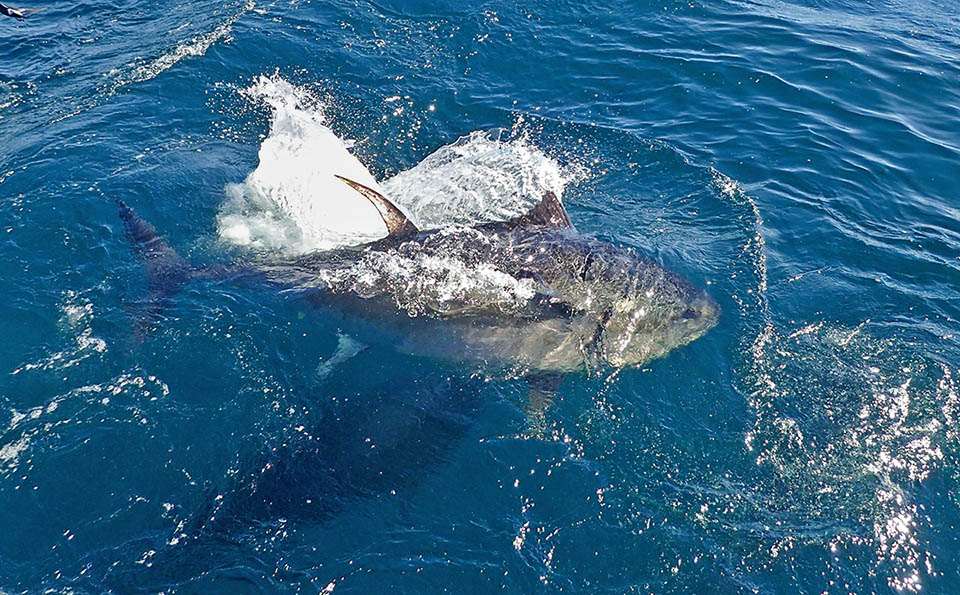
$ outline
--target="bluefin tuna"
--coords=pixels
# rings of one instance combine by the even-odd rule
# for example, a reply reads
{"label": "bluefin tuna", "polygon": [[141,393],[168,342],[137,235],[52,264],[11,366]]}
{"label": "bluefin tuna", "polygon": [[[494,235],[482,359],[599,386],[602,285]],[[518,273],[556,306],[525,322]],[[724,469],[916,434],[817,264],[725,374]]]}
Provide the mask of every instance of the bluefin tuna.
{"label": "bluefin tuna", "polygon": [[241,265],[205,268],[188,263],[123,201],[118,204],[129,235],[147,266],[150,293],[137,327],[149,328],[166,301],[184,284],[196,276],[228,277],[244,284],[260,281],[283,290],[301,293],[329,313],[342,316],[363,332],[366,341],[389,345],[407,353],[453,360],[490,372],[505,370],[517,375],[561,374],[586,369],[643,365],[701,337],[717,324],[721,309],[706,292],[634,250],[607,243],[577,232],[559,198],[548,191],[536,207],[515,220],[421,231],[392,201],[366,185],[340,178],[374,204],[384,221],[389,235],[375,242],[289,258],[265,258]]}

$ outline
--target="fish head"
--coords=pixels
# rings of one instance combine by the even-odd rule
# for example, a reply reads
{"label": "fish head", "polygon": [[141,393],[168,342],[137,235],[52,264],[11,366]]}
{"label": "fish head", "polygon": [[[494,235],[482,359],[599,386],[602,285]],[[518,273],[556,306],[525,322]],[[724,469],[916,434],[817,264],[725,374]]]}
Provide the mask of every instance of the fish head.
{"label": "fish head", "polygon": [[597,332],[598,341],[597,350],[601,360],[615,367],[638,366],[660,357],[699,338],[717,325],[721,311],[719,305],[705,292],[680,277],[653,264],[645,264],[643,273],[634,285],[635,289],[610,302],[608,308],[599,316]]}

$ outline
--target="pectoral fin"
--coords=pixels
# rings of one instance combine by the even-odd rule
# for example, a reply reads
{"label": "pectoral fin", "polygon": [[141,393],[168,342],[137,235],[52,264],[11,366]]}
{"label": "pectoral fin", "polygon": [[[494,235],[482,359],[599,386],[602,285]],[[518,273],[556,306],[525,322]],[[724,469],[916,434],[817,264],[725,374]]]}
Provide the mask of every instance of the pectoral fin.
{"label": "pectoral fin", "polygon": [[527,427],[530,434],[535,437],[543,438],[546,428],[546,412],[553,403],[556,397],[556,392],[563,380],[563,375],[557,374],[544,373],[527,376],[527,381],[529,388],[529,395],[527,405]]}

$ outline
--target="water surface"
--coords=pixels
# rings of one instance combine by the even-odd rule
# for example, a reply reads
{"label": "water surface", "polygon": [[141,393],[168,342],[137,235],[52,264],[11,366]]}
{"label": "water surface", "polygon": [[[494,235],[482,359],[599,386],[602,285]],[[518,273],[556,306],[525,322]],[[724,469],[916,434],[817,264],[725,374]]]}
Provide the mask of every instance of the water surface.
{"label": "water surface", "polygon": [[[202,591],[336,592],[817,593],[959,592],[958,331],[960,272],[960,12],[952,2],[743,1],[578,3],[273,2],[53,1],[29,20],[0,22],[0,292],[7,312],[0,322],[0,590],[5,592]],[[200,263],[308,251],[328,240],[314,197],[311,163],[323,164],[326,126],[344,140],[390,194],[421,221],[468,224],[523,213],[546,189],[560,193],[579,231],[637,249],[709,290],[725,311],[720,326],[698,341],[642,368],[565,378],[540,439],[528,436],[523,381],[477,377],[472,370],[362,345],[324,312],[269,290],[198,279],[174,298],[157,330],[140,344],[131,335],[131,305],[143,297],[144,275],[123,234],[113,199],[131,203],[183,254]],[[267,508],[243,486],[262,475],[274,478],[272,499],[328,487],[328,507]],[[223,509],[235,519],[198,548],[191,539],[201,518]],[[385,446],[370,456],[366,439]],[[377,222],[357,215],[357,229]]]}

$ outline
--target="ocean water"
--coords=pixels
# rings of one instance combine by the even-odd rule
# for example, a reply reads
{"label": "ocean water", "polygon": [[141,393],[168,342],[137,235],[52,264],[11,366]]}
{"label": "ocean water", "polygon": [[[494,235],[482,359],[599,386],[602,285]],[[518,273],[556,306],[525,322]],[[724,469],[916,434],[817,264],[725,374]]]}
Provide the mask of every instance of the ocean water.
{"label": "ocean water", "polygon": [[[47,9],[22,22],[0,20],[0,463],[0,592],[611,593],[960,593],[960,396],[960,6],[949,0],[756,0],[567,2],[265,1],[21,0]],[[377,214],[325,175],[342,166],[382,188],[426,228],[504,219],[526,211],[547,189],[561,194],[577,230],[640,251],[706,289],[724,308],[720,324],[703,338],[641,368],[567,375],[537,434],[528,430],[525,382],[366,344],[325,312],[272,289],[197,278],[171,300],[155,330],[137,341],[132,322],[145,294],[145,275],[125,236],[114,200],[129,203],[192,262],[215,263],[306,253],[381,235]],[[493,292],[522,291],[512,279],[452,273],[451,283],[486,283]]]}

